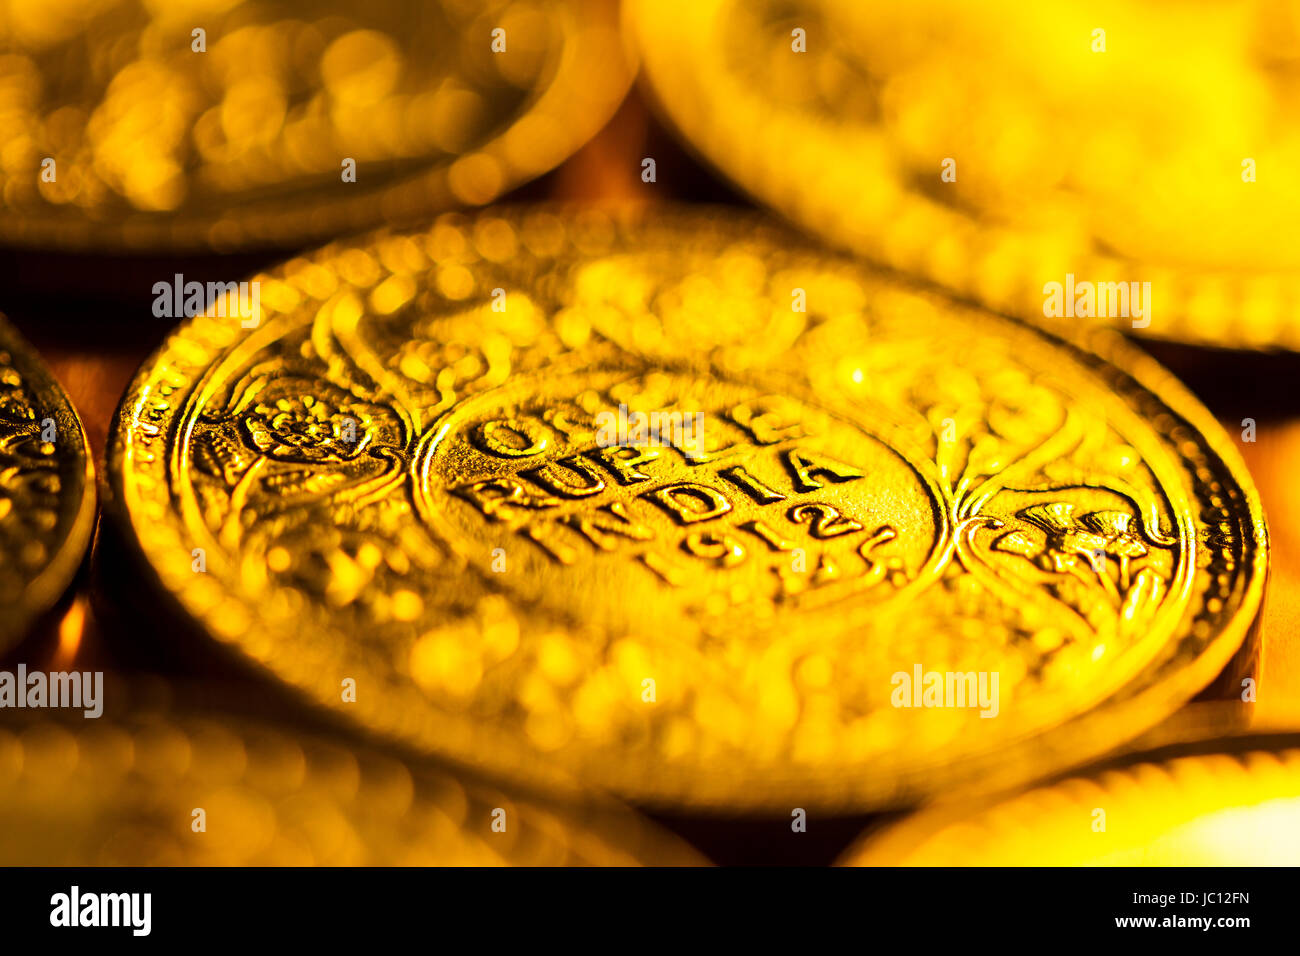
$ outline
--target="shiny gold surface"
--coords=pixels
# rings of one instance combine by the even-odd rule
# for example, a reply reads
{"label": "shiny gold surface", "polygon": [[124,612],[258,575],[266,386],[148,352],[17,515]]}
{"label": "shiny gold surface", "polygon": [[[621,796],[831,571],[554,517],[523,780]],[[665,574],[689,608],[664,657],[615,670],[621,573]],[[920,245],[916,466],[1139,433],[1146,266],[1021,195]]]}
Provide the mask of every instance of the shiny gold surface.
{"label": "shiny gold surface", "polygon": [[82,559],[94,524],[95,500],[94,471],[82,424],[64,391],[24,338],[0,315],[0,655],[8,651],[22,638],[38,616],[51,608],[70,583]]}
{"label": "shiny gold surface", "polygon": [[701,861],[690,849],[630,812],[595,800],[580,808],[558,808],[335,742],[219,715],[143,714],[133,717],[63,724],[50,721],[10,722],[0,732],[0,866],[301,866],[692,865]]}
{"label": "shiny gold surface", "polygon": [[[930,1],[889,9],[842,2],[627,4],[628,48],[645,50],[649,75],[597,136],[628,81],[610,6],[589,4],[10,3],[0,14],[0,302],[71,395],[96,453],[142,360],[128,432],[137,499],[104,526],[71,601],[0,640],[0,668],[107,670],[104,719],[61,721],[0,709],[0,832],[14,862],[359,863],[693,862],[671,836],[593,795],[603,787],[628,797],[716,862],[826,864],[868,828],[870,854],[984,862],[1273,862],[1290,853],[1300,626],[1295,357],[1176,346],[1157,338],[1246,346],[1294,345],[1294,216],[1294,3],[959,5]],[[826,255],[760,221],[684,147],[809,231],[978,301],[1043,322],[1043,283],[1063,279],[1152,281],[1152,323],[1132,330],[1187,389],[1105,333],[1030,333]],[[250,331],[152,320],[147,291],[160,278],[236,279],[355,227],[408,222],[420,232],[342,243],[266,272],[269,323]],[[694,464],[672,445],[633,469],[600,459],[591,417],[619,407],[700,411],[726,441]],[[919,666],[999,673],[998,711],[894,707],[893,677]],[[645,215],[528,206],[430,224],[434,209],[481,203],[565,160],[514,197],[643,206]],[[188,714],[148,715],[119,692],[120,676],[158,674]],[[19,497],[0,528],[29,548],[41,510]],[[789,450],[839,462],[804,490]],[[1264,535],[1251,480],[1269,517],[1268,597],[1259,615]],[[890,835],[868,811],[926,806]],[[1235,707],[1182,702],[1213,678],[1203,697],[1242,699]],[[483,834],[495,806],[522,828]],[[359,160],[356,184],[339,179],[342,149]],[[690,522],[716,493],[732,510]],[[211,810],[207,834],[190,829],[199,799]],[[507,28],[509,54],[491,52],[496,23]],[[207,29],[207,53],[189,48],[195,26]],[[673,201],[734,203],[685,213]],[[659,495],[674,481],[708,489]]]}
{"label": "shiny gold surface", "polygon": [[0,243],[104,251],[184,251],[294,245],[458,205],[485,203],[561,162],[600,128],[618,105],[632,76],[621,56],[614,5],[596,0],[545,3],[379,0],[363,3],[314,3],[301,9],[264,1],[164,3],[135,0],[50,4],[24,1],[0,6],[0,126],[7,132],[0,154]]}
{"label": "shiny gold surface", "polygon": [[1300,467],[1300,408],[1266,426],[1258,442],[1243,445],[1247,463],[1260,489],[1270,521],[1270,580],[1263,621],[1262,649],[1257,706],[1262,719],[1294,719],[1300,727],[1300,716],[1295,713],[1300,700],[1300,642],[1295,638],[1300,632],[1300,531],[1300,497],[1296,492],[1295,475]]}
{"label": "shiny gold surface", "polygon": [[[651,216],[539,206],[441,218],[431,229],[338,243],[260,276],[265,319],[256,330],[216,316],[186,322],[143,367],[123,401],[109,455],[116,504],[163,586],[216,637],[340,714],[437,755],[550,787],[576,780],[658,804],[771,810],[796,805],[858,810],[915,800],[952,786],[1003,787],[1106,750],[1164,717],[1223,670],[1255,621],[1262,593],[1267,544],[1259,502],[1229,438],[1169,375],[1103,329],[1038,331],[904,284],[808,246],[757,217],[669,208]],[[900,707],[894,677],[924,671],[997,674],[1002,691],[992,710]],[[600,416],[618,410],[703,416],[699,442],[612,448],[599,439]]]}
{"label": "shiny gold surface", "polygon": [[1233,347],[1300,347],[1300,248],[1295,241],[1300,195],[1293,171],[1300,159],[1296,104],[1300,102],[1300,16],[1295,5],[1266,0],[1209,4],[967,2],[940,0],[885,5],[839,0],[635,0],[625,9],[659,105],[692,146],[754,196],[810,230],[879,262],[1028,319],[1042,317],[1049,282],[1149,283],[1151,306],[1142,318],[1110,314],[1110,321],[1145,335]]}
{"label": "shiny gold surface", "polygon": [[1293,866],[1300,857],[1300,738],[1224,739],[1215,746],[1204,742],[1198,753],[1138,760],[1026,791],[985,807],[923,812],[890,829],[871,834],[845,854],[844,864],[866,866]]}

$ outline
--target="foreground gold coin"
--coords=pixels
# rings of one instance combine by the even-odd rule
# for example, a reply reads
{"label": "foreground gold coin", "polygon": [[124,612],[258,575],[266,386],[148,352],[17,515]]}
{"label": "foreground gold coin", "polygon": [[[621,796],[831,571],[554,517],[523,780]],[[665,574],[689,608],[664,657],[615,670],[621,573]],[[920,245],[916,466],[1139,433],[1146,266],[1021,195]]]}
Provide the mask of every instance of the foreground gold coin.
{"label": "foreground gold coin", "polygon": [[28,343],[0,315],[0,655],[6,652],[26,633],[33,621],[55,603],[75,574],[89,542],[94,523],[95,505],[93,466],[82,425],[67,396]]}
{"label": "foreground gold coin", "polygon": [[1290,735],[1220,740],[1186,748],[1186,755],[1137,755],[1111,766],[977,808],[926,811],[882,832],[867,837],[843,856],[845,865],[996,866],[1293,866],[1300,863],[1300,736]]}
{"label": "foreground gold coin", "polygon": [[[1208,683],[1233,656],[1257,617],[1267,549],[1260,505],[1230,441],[1177,382],[1104,329],[1065,339],[955,304],[803,244],[763,219],[720,210],[630,214],[526,208],[443,218],[425,233],[381,234],[330,246],[259,277],[265,320],[256,330],[212,315],[185,323],[141,369],[119,408],[109,460],[118,509],[164,587],[214,635],[326,705],[428,751],[535,782],[562,784],[565,774],[639,800],[726,808],[861,807],[910,800],[956,784],[1024,778],[1135,736]],[[966,706],[932,706],[935,674]]]}
{"label": "foreground gold coin", "polygon": [[296,245],[460,205],[482,204],[560,163],[600,128],[621,101],[632,78],[621,55],[615,7],[605,0],[568,0],[546,3],[385,0],[311,3],[309,14],[262,0],[179,6],[138,0],[73,0],[53,8],[39,0],[17,0],[0,13],[0,110],[6,146],[0,153],[0,243],[33,247],[164,252]]}
{"label": "foreground gold coin", "polygon": [[1148,335],[1226,346],[1300,348],[1300,247],[1294,240],[1300,194],[1290,170],[1299,165],[1297,21],[1284,5],[1252,1],[1203,7],[1164,3],[1054,3],[1047,7],[1010,0],[975,5],[956,0],[933,0],[882,7],[848,0],[639,0],[627,6],[627,19],[663,112],[704,156],[748,191],[811,230],[873,259],[1021,317],[1094,317]]}
{"label": "foreground gold coin", "polygon": [[397,760],[245,721],[151,714],[116,721],[103,719],[64,724],[47,721],[0,728],[0,866],[607,865],[696,865],[702,859],[676,838],[608,801],[591,803],[580,812],[518,798],[429,769],[414,769]]}

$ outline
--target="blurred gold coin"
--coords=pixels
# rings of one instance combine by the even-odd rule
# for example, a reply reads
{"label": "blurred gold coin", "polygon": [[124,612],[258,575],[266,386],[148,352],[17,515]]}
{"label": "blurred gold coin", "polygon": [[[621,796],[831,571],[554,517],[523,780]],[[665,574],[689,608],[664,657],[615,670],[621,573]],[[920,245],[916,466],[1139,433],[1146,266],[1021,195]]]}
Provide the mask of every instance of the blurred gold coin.
{"label": "blurred gold coin", "polygon": [[378,234],[330,246],[259,277],[264,321],[249,330],[237,318],[199,317],[182,326],[141,369],[119,409],[109,460],[117,506],[163,586],[213,634],[326,706],[429,752],[537,783],[561,785],[567,776],[646,802],[770,810],[813,805],[852,808],[908,801],[956,784],[1021,779],[1104,750],[1162,718],[1219,674],[1252,628],[1263,589],[1267,542],[1258,501],[1229,438],[1176,382],[1105,329],[1055,335],[957,304],[807,245],[761,218],[720,210],[608,213],[537,206],[441,218],[426,232]]}
{"label": "blurred gold coin", "polygon": [[1300,214],[1300,182],[1288,172],[1300,165],[1300,13],[1293,3],[1256,2],[1204,5],[1134,2],[1028,4],[1014,0],[978,4],[941,0],[883,6],[840,0],[672,0],[639,0],[628,5],[627,19],[663,112],[704,156],[744,188],[810,230],[880,262],[1022,318],[1102,319],[1142,334],[1223,346],[1300,348],[1300,246],[1293,241]]}
{"label": "blurred gold coin", "polygon": [[1294,734],[1203,742],[1179,756],[1166,751],[1127,758],[1122,762],[976,808],[932,810],[920,813],[885,831],[868,836],[843,856],[842,864],[872,866],[1293,866],[1300,862],[1300,738]]}
{"label": "blurred gold coin", "polygon": [[35,722],[0,728],[0,865],[11,866],[407,866],[699,864],[701,858],[673,836],[609,801],[591,801],[579,811],[512,797],[487,786],[459,781],[443,772],[412,767],[391,758],[246,721],[150,714],[123,720],[98,719],[75,723]]}
{"label": "blurred gold coin", "polygon": [[28,342],[0,315],[0,655],[8,651],[24,635],[35,619],[54,605],[77,571],[91,536],[95,512],[93,466],[82,424],[67,396]]}
{"label": "blurred gold coin", "polygon": [[604,0],[562,0],[550,3],[448,0],[384,0],[313,3],[307,13],[263,0],[172,4],[148,0],[75,0],[52,7],[40,0],[17,0],[0,11],[0,118],[6,133],[0,156],[0,244],[73,249],[167,252],[297,245],[458,205],[482,204],[560,163],[599,129],[622,100],[632,76],[621,54],[614,5]]}

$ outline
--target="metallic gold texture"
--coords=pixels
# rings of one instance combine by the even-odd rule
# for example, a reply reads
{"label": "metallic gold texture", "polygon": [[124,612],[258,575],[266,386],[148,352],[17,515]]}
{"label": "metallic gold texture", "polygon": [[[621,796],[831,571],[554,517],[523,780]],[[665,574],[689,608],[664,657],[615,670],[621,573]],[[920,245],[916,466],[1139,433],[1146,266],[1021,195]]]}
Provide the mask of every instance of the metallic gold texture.
{"label": "metallic gold texture", "polygon": [[1183,755],[1160,753],[1147,758],[1131,757],[1120,764],[1027,790],[988,805],[925,811],[881,832],[870,834],[844,855],[847,865],[968,866],[1293,866],[1300,857],[1300,740],[1293,734],[1285,737],[1221,739]]}
{"label": "metallic gold texture", "polygon": [[81,562],[94,526],[96,501],[93,465],[82,425],[65,392],[15,329],[0,315],[0,655],[11,649],[25,634],[36,618],[51,608],[67,588]]}
{"label": "metallic gold texture", "polygon": [[[653,214],[537,206],[444,216],[423,232],[385,232],[334,244],[258,277],[265,318],[255,330],[213,315],[187,321],[142,368],[123,400],[108,456],[116,507],[164,588],[215,637],[326,707],[423,751],[539,786],[593,785],[644,803],[715,810],[866,809],[910,803],[956,786],[1007,787],[1102,753],[1167,716],[1221,672],[1251,630],[1261,603],[1267,546],[1260,504],[1231,441],[1170,375],[1103,328],[1039,330],[969,307],[807,245],[764,219],[730,211],[668,208]],[[998,698],[983,708],[907,706],[896,679],[915,671],[997,675]],[[651,442],[601,436],[611,420],[673,416],[700,429]]]}
{"label": "metallic gold texture", "polygon": [[632,75],[618,35],[615,6],[603,0],[562,0],[548,3],[391,0],[310,4],[310,11],[266,0],[186,0],[83,0],[55,5],[17,0],[0,5],[0,124],[7,132],[0,158],[0,244],[104,252],[191,252],[293,246],[380,224],[413,220],[452,206],[483,204],[562,162],[600,128],[622,100]]}
{"label": "metallic gold texture", "polygon": [[1300,247],[1295,241],[1300,205],[1297,105],[1300,101],[1300,10],[1293,4],[1262,0],[1216,4],[1141,2],[979,3],[937,0],[886,5],[840,0],[632,0],[625,15],[661,110],[693,148],[752,195],[813,232],[876,261],[1025,319],[1043,317],[1048,282],[1149,283],[1151,307],[1140,318],[1118,303],[1105,307],[1106,319],[1143,335],[1236,348],[1300,347]]}
{"label": "metallic gold texture", "polygon": [[294,866],[695,865],[701,859],[676,839],[609,801],[590,801],[583,808],[559,808],[336,742],[220,715],[142,714],[73,724],[46,720],[7,725],[0,733],[0,866]]}

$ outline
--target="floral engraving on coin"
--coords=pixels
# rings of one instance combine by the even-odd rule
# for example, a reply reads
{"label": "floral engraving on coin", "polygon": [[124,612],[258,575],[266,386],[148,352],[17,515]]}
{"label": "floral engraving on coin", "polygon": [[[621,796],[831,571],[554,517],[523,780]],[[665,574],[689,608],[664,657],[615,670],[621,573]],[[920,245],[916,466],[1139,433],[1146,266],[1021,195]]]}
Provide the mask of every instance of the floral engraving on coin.
{"label": "floral engraving on coin", "polygon": [[[559,787],[572,777],[639,797],[715,806],[777,806],[789,797],[854,808],[928,796],[949,783],[1018,776],[1113,744],[1202,687],[1229,662],[1258,606],[1265,540],[1256,497],[1211,418],[1160,373],[1109,340],[1075,341],[950,302],[752,225],[691,215],[641,221],[523,211],[445,218],[424,234],[383,234],[295,259],[261,280],[269,317],[256,332],[196,316],[142,373],[122,409],[113,460],[129,520],[162,580],[213,633],[324,705],[423,750]],[[999,673],[1001,708],[996,721],[956,708],[903,713],[892,705],[890,675],[920,663],[929,671]],[[599,416],[624,407],[699,421],[700,446],[599,439]],[[338,675],[354,676],[365,692],[340,704]],[[789,310],[790,288],[807,291],[808,313]],[[192,548],[207,548],[207,574],[191,572]],[[508,309],[493,309],[494,289],[508,289]]]}

